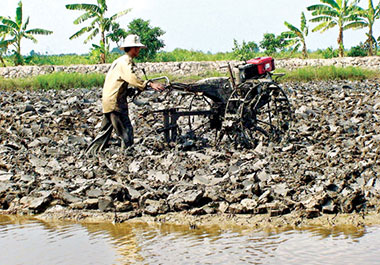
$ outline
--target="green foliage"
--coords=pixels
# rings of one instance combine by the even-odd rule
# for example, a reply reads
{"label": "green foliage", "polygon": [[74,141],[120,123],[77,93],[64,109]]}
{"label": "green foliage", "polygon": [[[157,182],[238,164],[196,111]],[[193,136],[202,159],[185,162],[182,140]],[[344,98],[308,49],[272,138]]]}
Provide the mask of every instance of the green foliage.
{"label": "green foliage", "polygon": [[43,55],[36,53],[38,54],[32,54],[24,59],[28,65],[61,65],[82,64],[93,64],[97,62],[97,60],[91,60],[90,56],[88,55],[77,55],[73,54],[61,55]]}
{"label": "green foliage", "polygon": [[[21,40],[24,38],[32,40],[35,44],[37,41],[33,35],[49,35],[54,32],[48,30],[37,28],[26,30],[29,24],[30,18],[28,17],[24,23],[23,20],[22,2],[20,0],[16,9],[16,16],[14,21],[9,18],[3,17],[0,16],[0,22],[2,23],[0,26],[0,31],[3,35],[0,45],[3,49],[3,54],[6,53],[9,46],[13,46],[14,50],[11,51],[14,53],[14,59],[15,65],[20,65],[24,64],[24,60],[21,54]],[[10,36],[10,39],[5,40],[6,36]]]}
{"label": "green foliage", "polygon": [[105,16],[108,9],[106,2],[106,0],[97,0],[97,5],[93,4],[70,4],[66,5],[66,9],[73,10],[83,11],[85,12],[72,23],[79,24],[88,20],[93,19],[89,26],[84,27],[72,35],[69,39],[74,39],[79,37],[87,33],[88,35],[84,42],[85,43],[89,42],[99,34],[100,34],[100,43],[94,47],[99,54],[99,63],[106,63],[106,57],[109,52],[109,40],[116,42],[119,42],[122,38],[126,36],[126,32],[120,28],[120,25],[115,21],[120,17],[125,15],[132,9],[127,9],[123,11],[113,15],[110,17]]}
{"label": "green foliage", "polygon": [[251,41],[246,43],[244,40],[240,46],[238,42],[235,38],[234,41],[234,43],[233,52],[237,60],[241,60],[243,61],[248,60],[255,57],[259,51],[259,47],[258,46],[255,42]]}
{"label": "green foliage", "polygon": [[[162,51],[157,53],[153,61],[158,62],[170,62],[193,61],[222,61],[239,60],[239,59],[234,52],[218,53],[213,54],[209,52],[205,53],[201,51],[197,51],[181,49],[176,49],[170,52]],[[50,55],[44,55],[33,52],[30,55],[24,58],[27,65],[76,65],[81,64],[86,65],[98,63],[98,53],[92,53],[80,55],[72,54]],[[316,59],[339,57],[339,51],[331,47],[324,49],[320,49],[314,52],[309,52],[309,58]],[[302,52],[282,51],[275,54],[275,59],[294,58],[302,58]],[[107,58],[107,62],[110,63],[122,55],[118,52],[111,52]],[[6,56],[5,55],[4,60],[8,66],[14,65],[12,57]],[[357,56],[352,53],[355,48],[347,52],[347,56]],[[364,44],[360,44],[363,50],[367,52],[368,47]],[[259,52],[260,53],[255,53],[253,57],[257,57],[264,56],[264,54]],[[113,51],[119,51],[116,47]]]}
{"label": "green foliage", "polygon": [[326,59],[332,58],[339,57],[339,51],[340,53],[339,49],[334,49],[333,47],[329,47],[325,49],[322,53],[323,58]]}
{"label": "green foliage", "polygon": [[378,72],[357,67],[343,67],[327,66],[322,67],[307,67],[301,68],[291,71],[283,69],[277,69],[276,72],[282,72],[286,74],[281,80],[282,82],[287,81],[296,81],[305,82],[319,80],[361,80],[377,78],[380,76]]}
{"label": "green foliage", "polygon": [[363,9],[359,7],[357,12],[360,17],[363,18],[363,26],[368,28],[367,38],[366,42],[365,42],[368,47],[368,55],[371,56],[375,53],[377,52],[377,45],[375,37],[373,35],[373,27],[376,20],[380,18],[380,1],[376,7],[375,8],[372,0],[368,0],[368,9]]}
{"label": "green foliage", "polygon": [[[170,62],[193,61],[223,61],[240,60],[234,52],[224,52],[214,53],[182,49],[178,48],[169,52],[165,51],[161,51],[157,53],[153,61],[156,62]],[[96,50],[92,50],[92,53],[80,55],[72,54],[50,55],[43,55],[38,53],[32,52],[29,56],[25,57],[25,63],[28,65],[70,65],[81,64],[86,65],[93,64],[97,64],[99,55]],[[330,47],[326,49],[320,49],[314,52],[309,52],[309,58],[318,59],[338,57],[338,50],[337,50]],[[302,53],[300,52],[287,51],[283,50],[275,54],[275,59],[294,58],[302,58]],[[107,56],[107,62],[110,63],[122,55],[117,47]],[[12,57],[6,56],[3,58],[9,66],[15,65],[12,62]],[[266,54],[260,52],[253,54],[252,58],[263,56]],[[363,44],[363,49],[367,51],[367,47]]]}
{"label": "green foliage", "polygon": [[326,59],[334,58],[339,56],[339,50],[333,48],[333,47],[329,47],[325,49],[318,49],[315,53],[319,55],[321,58]]}
{"label": "green foliage", "polygon": [[260,43],[260,48],[264,49],[264,53],[267,55],[273,55],[277,52],[278,48],[280,50],[284,50],[285,47],[289,45],[290,42],[287,38],[286,34],[282,33],[280,35],[276,36],[275,34],[271,33],[265,33],[263,37],[263,39]]}
{"label": "green foliage", "polygon": [[[0,77],[0,84],[1,90],[40,90],[86,88],[102,87],[104,83],[105,75],[97,73],[89,74],[69,73],[59,72],[56,73],[32,77],[27,78],[7,79]],[[326,66],[324,67],[307,67],[301,68],[291,71],[284,69],[277,69],[276,72],[281,72],[287,74],[280,80],[283,82],[295,81],[304,82],[319,80],[360,80],[380,78],[380,72],[355,67],[344,67]],[[172,82],[195,82],[201,79],[211,77],[222,77],[227,76],[225,71],[210,71],[202,74],[203,75],[189,76],[182,76],[174,75],[171,73],[162,73],[149,76],[149,78],[165,75],[169,77]]]}
{"label": "green foliage", "polygon": [[112,41],[118,44],[118,46],[119,46],[122,40],[126,38],[127,34],[127,33],[124,29],[120,27],[119,23],[115,23],[114,21],[111,26],[111,31],[107,34],[107,38],[108,38]]}
{"label": "green foliage", "polygon": [[306,58],[308,57],[306,44],[306,40],[305,40],[308,35],[308,28],[305,15],[302,11],[301,18],[301,25],[300,29],[299,29],[293,25],[285,21],[285,23],[284,21],[285,26],[290,30],[281,34],[285,37],[288,42],[287,47],[291,47],[291,50],[292,54],[297,51],[302,44],[302,49],[303,57]]}
{"label": "green foliage", "polygon": [[1,65],[5,67],[6,65],[5,59],[3,58],[5,55],[7,51],[8,45],[5,41],[5,38],[7,34],[6,32],[1,32],[0,30],[0,61]]}
{"label": "green foliage", "polygon": [[206,60],[206,56],[207,55],[202,52],[198,51],[188,50],[176,48],[171,52],[158,52],[155,58],[155,61],[160,62],[160,61],[165,62],[186,61],[204,61]]}
{"label": "green foliage", "polygon": [[0,77],[0,86],[2,90],[13,90],[17,89],[28,90],[41,90],[62,89],[81,88],[85,88],[102,87],[105,79],[105,75],[95,73],[89,74],[69,73],[60,72],[56,73],[26,78],[7,79]]}
{"label": "green foliage", "polygon": [[275,34],[271,33],[265,33],[263,39],[260,43],[260,48],[264,49],[265,54],[269,55],[274,54],[277,50],[278,44],[276,39]]}
{"label": "green foliage", "polygon": [[[175,50],[169,52],[165,51],[161,51],[157,53],[153,61],[156,62],[169,62],[192,61],[219,61],[240,60],[236,56],[234,52],[220,52],[215,54],[208,52],[196,51],[176,48]],[[83,64],[81,65],[97,64],[98,62],[99,54],[92,50],[89,54],[78,55],[74,54],[49,55],[45,55],[33,52],[28,56],[25,57],[25,64],[30,65],[76,65]],[[301,58],[302,54],[298,52],[291,53],[290,51],[281,51],[274,56],[278,59],[287,58]],[[118,48],[114,48],[107,58],[107,62],[110,63],[122,55],[121,54]],[[323,50],[319,50],[315,52],[309,53],[309,57],[315,59],[324,58],[321,54],[327,52]],[[12,57],[6,56],[5,55],[4,60],[9,67],[14,65]],[[264,53],[257,53],[254,57],[264,56]]]}
{"label": "green foliage", "polygon": [[201,51],[197,51],[182,49],[177,48],[170,52],[163,51],[156,54],[154,61],[157,62],[170,62],[193,61],[218,61],[231,60],[235,60],[237,59],[234,54],[235,53],[219,53],[213,54],[209,53],[205,53]]}
{"label": "green foliage", "polygon": [[367,55],[368,51],[369,50],[364,48],[362,42],[361,44],[353,47],[348,51],[347,55],[350,57],[363,57]]}
{"label": "green foliage", "polygon": [[128,26],[128,34],[135,34],[139,36],[143,44],[148,48],[140,50],[140,53],[138,57],[138,61],[146,61],[153,60],[159,50],[165,46],[164,41],[159,38],[166,33],[158,27],[154,27],[150,26],[150,21],[139,18],[139,19],[132,20]]}
{"label": "green foliage", "polygon": [[319,4],[313,5],[308,7],[307,10],[312,12],[313,18],[309,21],[316,23],[320,23],[312,30],[313,32],[318,31],[325,32],[325,31],[338,26],[339,30],[338,42],[339,48],[339,56],[344,57],[343,31],[350,29],[356,29],[365,27],[365,21],[359,17],[358,13],[359,9],[357,5],[360,0],[319,0],[323,4]]}
{"label": "green foliage", "polygon": [[120,53],[115,53],[109,52],[109,50],[104,48],[104,45],[103,47],[93,44],[92,43],[92,47],[90,50],[89,56],[88,54],[89,59],[88,63],[91,64],[95,64],[99,63],[99,58],[103,57],[102,56],[102,54],[105,54],[105,59],[106,59],[105,63],[111,63],[120,56]]}
{"label": "green foliage", "polygon": [[[26,65],[80,65],[78,64],[86,65],[97,64],[99,61],[99,54],[96,50],[92,50],[89,54],[79,55],[73,54],[51,55],[42,55],[38,53],[31,54],[25,57],[24,60]],[[111,63],[121,55],[118,53],[113,53],[111,52],[107,58],[107,63]],[[8,59],[7,57],[4,59]]]}

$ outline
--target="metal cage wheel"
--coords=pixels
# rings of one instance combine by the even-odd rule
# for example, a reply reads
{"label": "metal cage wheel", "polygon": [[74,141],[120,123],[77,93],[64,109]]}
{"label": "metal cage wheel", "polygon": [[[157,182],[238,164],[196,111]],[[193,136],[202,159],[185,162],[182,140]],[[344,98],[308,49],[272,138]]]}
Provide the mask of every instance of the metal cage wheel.
{"label": "metal cage wheel", "polygon": [[188,117],[188,127],[193,134],[194,138],[211,140],[212,136],[214,136],[216,141],[218,136],[223,126],[223,121],[225,113],[227,98],[229,98],[232,92],[232,88],[227,78],[208,78],[207,79],[201,80],[190,86],[190,89],[194,94],[191,100],[188,108],[189,112],[198,113]]}
{"label": "metal cage wheel", "polygon": [[218,139],[219,143],[225,137],[229,142],[233,143],[236,147],[242,145],[246,146],[250,146],[250,142],[246,136],[240,125],[240,121],[239,106],[243,103],[244,99],[244,95],[246,92],[246,87],[251,85],[247,84],[242,87],[233,90],[228,99],[225,105],[224,112],[223,123],[223,127],[219,135]]}
{"label": "metal cage wheel", "polygon": [[289,130],[293,117],[289,101],[283,89],[276,82],[263,82],[250,89],[245,96],[243,103],[239,106],[240,125],[246,136],[248,138],[252,141],[263,137],[272,141],[279,142],[282,138]]}
{"label": "metal cage wheel", "polygon": [[[213,117],[202,115],[192,115],[187,117],[186,116],[187,122],[186,129],[189,135],[190,134],[195,138],[199,138],[206,134],[206,133],[211,132],[213,128],[212,128],[210,120]],[[188,107],[188,111],[195,111],[193,112],[202,111],[212,111],[214,103],[208,98],[201,93],[195,93],[191,98]]]}

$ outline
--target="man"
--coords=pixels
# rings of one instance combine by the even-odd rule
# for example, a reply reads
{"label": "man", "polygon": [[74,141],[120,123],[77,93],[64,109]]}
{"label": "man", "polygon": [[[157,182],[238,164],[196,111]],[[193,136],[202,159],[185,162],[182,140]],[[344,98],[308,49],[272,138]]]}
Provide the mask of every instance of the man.
{"label": "man", "polygon": [[160,91],[164,89],[163,84],[147,81],[142,81],[136,74],[136,66],[132,59],[138,56],[141,48],[145,48],[147,47],[140,42],[140,38],[136,35],[128,35],[120,49],[125,51],[126,54],[122,56],[113,62],[106,76],[102,96],[102,106],[104,118],[101,127],[100,135],[90,144],[85,152],[94,154],[103,150],[107,145],[114,128],[121,141],[123,150],[133,144],[133,128],[128,115],[128,106],[127,99],[128,95],[131,91],[131,87],[134,87],[143,90],[149,87],[157,91]]}

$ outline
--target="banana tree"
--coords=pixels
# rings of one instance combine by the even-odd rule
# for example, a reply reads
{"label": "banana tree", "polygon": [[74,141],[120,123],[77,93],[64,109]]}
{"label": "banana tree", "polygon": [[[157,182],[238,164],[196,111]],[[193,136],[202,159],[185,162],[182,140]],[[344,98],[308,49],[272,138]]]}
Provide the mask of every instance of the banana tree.
{"label": "banana tree", "polygon": [[368,0],[368,9],[365,9],[359,8],[358,12],[359,16],[363,18],[364,21],[363,24],[364,27],[368,27],[367,39],[366,44],[368,44],[368,54],[369,56],[373,56],[373,49],[374,47],[377,53],[377,46],[375,37],[373,35],[373,28],[375,20],[380,18],[380,1],[376,7],[375,8],[372,0]]}
{"label": "banana tree", "polygon": [[364,21],[357,13],[359,9],[357,5],[360,0],[320,0],[321,4],[312,5],[306,8],[309,11],[311,11],[314,18],[310,19],[310,21],[316,23],[320,23],[311,31],[315,32],[317,31],[324,32],[334,27],[338,26],[339,30],[339,34],[337,40],[339,48],[339,56],[343,58],[344,54],[343,33],[345,30],[363,28],[364,26]]}
{"label": "banana tree", "polygon": [[[5,39],[5,38],[7,34],[4,27],[3,28],[1,24],[0,27],[0,62],[1,62],[3,67],[6,67],[6,65],[5,61],[3,57],[6,53],[7,52],[8,44]],[[4,31],[1,30],[3,29]]]}
{"label": "banana tree", "polygon": [[15,49],[13,51],[15,55],[15,64],[19,65],[24,63],[23,58],[21,54],[21,40],[24,38],[31,40],[35,43],[37,43],[37,41],[33,35],[49,35],[54,32],[47,30],[39,28],[32,29],[26,30],[29,24],[30,18],[29,16],[23,24],[23,17],[22,2],[20,1],[16,10],[16,16],[14,21],[8,17],[0,17],[0,22],[2,23],[0,26],[0,31],[5,32],[12,38],[3,41],[3,47],[7,46],[8,47],[12,45]]}
{"label": "banana tree", "polygon": [[308,56],[306,44],[306,40],[305,40],[308,35],[309,30],[308,29],[306,18],[304,12],[302,12],[301,17],[301,25],[300,29],[289,23],[285,21],[285,23],[284,21],[285,26],[290,30],[283,33],[283,34],[289,41],[288,47],[292,47],[292,53],[298,50],[301,45],[302,45],[302,52],[303,58],[307,58]]}
{"label": "banana tree", "polygon": [[[90,19],[93,19],[89,26],[84,27],[75,33],[70,37],[71,40],[79,37],[86,33],[89,34],[84,41],[85,45],[99,34],[100,34],[100,43],[99,47],[108,47],[108,42],[109,36],[108,32],[112,31],[113,27],[115,24],[116,19],[127,14],[132,9],[127,9],[114,15],[110,17],[105,16],[108,9],[106,2],[106,0],[97,0],[97,4],[70,4],[66,5],[66,9],[73,10],[84,11],[85,13],[78,17],[73,23],[77,25]],[[100,63],[106,63],[106,56],[107,52],[103,49],[101,49]]]}

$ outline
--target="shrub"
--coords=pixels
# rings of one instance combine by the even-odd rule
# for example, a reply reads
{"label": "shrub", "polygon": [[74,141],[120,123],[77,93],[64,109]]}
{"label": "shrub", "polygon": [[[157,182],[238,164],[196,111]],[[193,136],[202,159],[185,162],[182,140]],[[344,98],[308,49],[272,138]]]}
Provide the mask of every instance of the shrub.
{"label": "shrub", "polygon": [[324,50],[320,50],[323,58],[325,59],[334,58],[339,56],[339,50],[332,48],[334,47],[329,47]]}
{"label": "shrub", "polygon": [[347,55],[351,57],[362,57],[367,56],[368,50],[365,49],[360,45],[352,47],[348,52]]}
{"label": "shrub", "polygon": [[241,45],[234,39],[234,43],[233,52],[237,60],[244,60],[242,61],[248,60],[255,57],[259,51],[259,47],[258,46],[255,42],[251,41],[246,43],[244,40]]}

